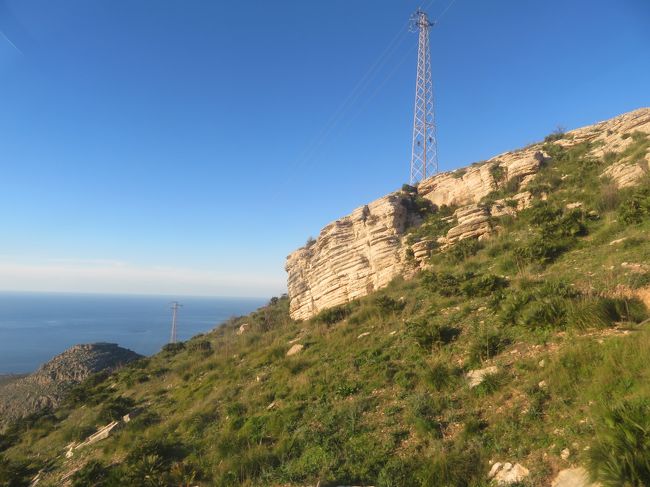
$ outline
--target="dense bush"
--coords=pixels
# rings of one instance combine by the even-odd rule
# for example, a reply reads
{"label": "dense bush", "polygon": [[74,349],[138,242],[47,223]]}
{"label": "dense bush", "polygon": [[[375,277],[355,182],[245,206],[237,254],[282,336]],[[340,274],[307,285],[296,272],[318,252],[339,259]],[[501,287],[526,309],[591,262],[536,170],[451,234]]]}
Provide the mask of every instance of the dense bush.
{"label": "dense bush", "polygon": [[424,318],[419,320],[405,323],[408,335],[415,340],[418,345],[425,350],[430,351],[433,346],[439,346],[447,344],[454,340],[460,334],[460,330],[449,325],[438,322],[431,318],[428,319]]}
{"label": "dense bush", "polygon": [[470,363],[476,365],[495,356],[511,343],[511,339],[505,331],[496,327],[491,326],[489,327],[483,327],[479,330],[473,333],[468,352]]}
{"label": "dense bush", "polygon": [[455,274],[444,272],[425,271],[422,276],[422,284],[429,292],[436,293],[444,297],[461,296],[473,297],[488,296],[508,286],[508,280],[502,277],[491,274],[476,275],[470,272]]}
{"label": "dense bush", "polygon": [[350,304],[346,304],[326,309],[320,312],[316,317],[316,321],[323,323],[327,325],[331,325],[336,323],[344,319],[350,315],[353,310],[353,306]]}
{"label": "dense bush", "polygon": [[185,349],[186,347],[184,342],[175,342],[173,343],[169,343],[165,345],[162,347],[162,351],[167,353],[170,354],[175,354]]}
{"label": "dense bush", "polygon": [[485,246],[475,238],[467,238],[455,243],[447,250],[446,255],[452,263],[459,263],[474,255]]}
{"label": "dense bush", "polygon": [[33,475],[36,469],[26,461],[14,461],[0,456],[0,485],[10,487],[27,487],[30,483],[30,479]]}
{"label": "dense bush", "polygon": [[544,142],[548,143],[553,142],[560,140],[562,140],[565,136],[565,129],[561,127],[557,127],[552,133],[548,135],[544,138]]}
{"label": "dense bush", "polygon": [[461,286],[461,290],[466,297],[488,296],[502,289],[506,288],[509,284],[508,280],[502,277],[491,274],[477,276],[479,277],[466,280]]}
{"label": "dense bush", "polygon": [[104,424],[121,419],[125,415],[131,411],[135,405],[135,401],[133,399],[126,397],[121,396],[111,399],[104,404],[103,404],[98,415],[98,420],[100,424]]}
{"label": "dense bush", "polygon": [[424,221],[418,226],[410,229],[406,240],[409,245],[427,239],[435,243],[438,238],[444,236],[455,224],[452,217],[456,207],[444,205],[439,207],[435,205],[431,205],[428,213],[424,215]]}
{"label": "dense bush", "polygon": [[396,300],[388,296],[381,295],[374,299],[374,305],[378,308],[381,315],[387,315],[398,312],[403,310],[406,304],[404,300]]}
{"label": "dense bush", "polygon": [[514,249],[514,255],[520,266],[530,263],[548,264],[556,259],[575,244],[577,237],[587,235],[584,212],[579,209],[567,210],[550,204],[546,202],[538,202],[524,213],[529,220],[533,228],[533,237],[523,244]]}
{"label": "dense bush", "polygon": [[638,322],[644,319],[647,314],[645,307],[641,302],[635,299],[617,299],[594,296],[583,296],[567,283],[562,281],[551,281],[540,284],[532,282],[508,293],[500,304],[499,316],[500,322],[504,325],[513,324],[531,328],[563,328],[570,326],[579,329],[605,327],[610,326],[617,321],[629,321]]}
{"label": "dense bush", "polygon": [[605,487],[616,487],[621,486],[640,487],[650,485],[650,404],[647,399],[639,399],[621,403],[606,410],[597,417],[595,425],[596,435],[589,451],[589,465],[592,476]]}
{"label": "dense bush", "polygon": [[83,466],[83,467],[73,474],[72,479],[72,487],[85,487],[89,486],[98,487],[107,487],[111,483],[109,479],[110,475],[110,469],[106,467],[96,460],[91,460]]}
{"label": "dense bush", "polygon": [[187,347],[190,352],[199,352],[208,353],[212,351],[212,344],[207,340],[193,340],[187,343]]}
{"label": "dense bush", "polygon": [[650,185],[648,185],[636,190],[632,195],[623,201],[618,210],[620,219],[623,223],[631,225],[635,224],[639,224],[650,219]]}

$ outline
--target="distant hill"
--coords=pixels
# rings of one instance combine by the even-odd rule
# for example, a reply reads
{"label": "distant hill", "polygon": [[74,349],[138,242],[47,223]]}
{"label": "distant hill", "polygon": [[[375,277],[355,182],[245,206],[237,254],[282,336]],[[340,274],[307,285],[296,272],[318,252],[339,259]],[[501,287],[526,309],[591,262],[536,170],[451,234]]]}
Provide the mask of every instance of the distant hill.
{"label": "distant hill", "polygon": [[102,343],[94,344],[76,345],[44,364],[34,373],[23,376],[3,376],[4,380],[0,381],[0,425],[37,412],[43,409],[56,407],[71,387],[83,381],[93,374],[104,371],[110,372],[142,356],[130,350],[122,348],[116,344]]}

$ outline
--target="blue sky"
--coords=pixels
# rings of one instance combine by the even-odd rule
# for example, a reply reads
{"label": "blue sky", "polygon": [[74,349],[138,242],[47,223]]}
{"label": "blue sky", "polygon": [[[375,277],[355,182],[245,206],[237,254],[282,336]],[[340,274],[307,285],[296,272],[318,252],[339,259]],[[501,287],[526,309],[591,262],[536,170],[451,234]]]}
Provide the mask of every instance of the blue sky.
{"label": "blue sky", "polygon": [[[420,1],[170,1],[0,0],[0,290],[22,290],[267,296],[285,291],[284,258],[330,221],[401,186],[408,178],[417,38],[404,27]],[[426,10],[441,21],[431,34],[441,170],[454,169],[539,139],[560,125],[571,129],[650,104],[650,3],[646,0],[549,0],[542,2],[514,0],[434,0]]]}

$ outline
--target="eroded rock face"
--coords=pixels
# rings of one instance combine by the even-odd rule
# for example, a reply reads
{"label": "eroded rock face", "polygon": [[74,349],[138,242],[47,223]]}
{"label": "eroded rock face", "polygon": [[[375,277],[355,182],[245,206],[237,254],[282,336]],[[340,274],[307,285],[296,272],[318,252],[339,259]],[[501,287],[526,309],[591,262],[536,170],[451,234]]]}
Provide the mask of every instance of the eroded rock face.
{"label": "eroded rock face", "polygon": [[315,242],[296,251],[287,258],[286,269],[288,273],[288,290],[291,298],[290,311],[293,319],[307,319],[323,309],[356,299],[384,286],[403,270],[405,258],[401,237],[410,226],[421,222],[413,207],[412,196],[404,193],[394,193],[357,209],[351,214],[326,226],[321,232]]}
{"label": "eroded rock face", "polygon": [[487,237],[491,231],[490,216],[491,216],[489,208],[483,206],[473,205],[470,205],[459,208],[454,215],[457,220],[457,225],[451,228],[447,233],[445,241],[445,245],[450,245],[466,238],[476,238],[480,240]]}
{"label": "eroded rock face", "polygon": [[[385,286],[397,275],[411,276],[416,269],[425,267],[432,248],[438,245],[444,249],[466,238],[488,238],[494,230],[491,226],[491,218],[509,214],[513,216],[533,203],[533,195],[526,188],[549,157],[542,142],[520,150],[507,152],[460,170],[438,174],[421,182],[418,186],[418,195],[439,206],[445,205],[458,207],[454,215],[456,222],[448,232],[436,242],[425,240],[407,246],[404,236],[409,227],[421,224],[421,219],[413,201],[414,196],[400,192],[383,197],[326,226],[315,241],[289,255],[286,264],[291,317],[295,319],[308,319],[324,309],[351,301]],[[568,132],[565,137],[552,143],[567,147],[586,142],[595,143],[589,155],[602,159],[609,152],[621,153],[634,142],[633,133],[638,132],[650,133],[650,108],[643,108],[597,124]],[[622,159],[604,170],[603,175],[611,178],[619,188],[636,184],[648,173],[649,154],[644,159],[633,161]],[[482,199],[496,190],[512,186],[521,191],[507,200],[497,200],[487,207],[479,205]]]}
{"label": "eroded rock face", "polygon": [[92,344],[76,345],[44,364],[35,372],[0,387],[0,423],[10,421],[38,411],[44,408],[57,407],[70,387],[81,382],[94,373],[114,370],[142,356],[112,343],[96,343]]}

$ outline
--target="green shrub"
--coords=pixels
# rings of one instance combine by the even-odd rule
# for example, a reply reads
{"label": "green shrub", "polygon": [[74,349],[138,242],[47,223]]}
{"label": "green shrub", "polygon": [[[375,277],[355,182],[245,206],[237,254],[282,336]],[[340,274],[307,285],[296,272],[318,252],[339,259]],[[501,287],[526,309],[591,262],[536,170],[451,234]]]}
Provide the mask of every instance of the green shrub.
{"label": "green shrub", "polygon": [[443,390],[453,382],[453,375],[448,364],[444,361],[438,360],[432,364],[425,375],[425,379],[427,383],[437,390]]}
{"label": "green shrub", "polygon": [[83,467],[73,474],[72,479],[72,487],[85,487],[89,486],[98,487],[103,487],[107,485],[110,473],[109,469],[99,462],[95,460],[91,460],[83,466]]}
{"label": "green shrub", "polygon": [[417,321],[406,322],[406,326],[407,334],[414,339],[419,346],[426,351],[430,351],[433,346],[441,346],[449,343],[455,339],[460,333],[459,329],[450,326],[446,324],[442,324],[431,319],[424,318]]}
{"label": "green shrub", "polygon": [[481,449],[471,443],[465,444],[461,443],[450,448],[438,452],[426,461],[422,462],[417,474],[420,487],[475,487],[486,485],[484,477],[486,472],[485,459]]}
{"label": "green shrub", "polygon": [[467,238],[455,243],[447,250],[446,255],[452,263],[458,263],[462,262],[468,258],[475,255],[485,246],[475,238]]}
{"label": "green shrub", "polygon": [[638,487],[650,485],[650,404],[647,399],[640,399],[623,402],[604,411],[595,420],[595,438],[589,451],[589,469],[594,479],[598,481],[605,487],[631,486]]}
{"label": "green shrub", "polygon": [[162,351],[168,354],[173,355],[185,349],[185,343],[183,342],[176,342],[172,343],[168,343],[162,347]]}
{"label": "green shrub", "polygon": [[208,353],[212,351],[212,345],[210,341],[206,340],[193,340],[187,343],[187,349],[191,352],[199,352]]}
{"label": "green shrub", "polygon": [[462,284],[461,289],[464,294],[469,297],[484,296],[488,296],[507,287],[509,284],[508,280],[502,277],[490,274],[482,275],[476,278],[468,280]]}
{"label": "green shrub", "polygon": [[505,177],[505,171],[503,167],[498,163],[494,163],[496,164],[491,165],[489,171],[494,180],[498,183]]}
{"label": "green shrub", "polygon": [[10,487],[26,487],[32,483],[30,481],[37,468],[25,461],[16,461],[8,459],[3,456],[0,456],[0,485]]}
{"label": "green shrub", "polygon": [[352,304],[346,304],[326,309],[322,311],[316,316],[315,321],[323,323],[327,325],[331,325],[343,320],[351,314],[353,310]]}
{"label": "green shrub", "polygon": [[465,175],[467,171],[465,168],[461,168],[456,170],[451,173],[454,178],[457,179],[462,179],[464,175]]}
{"label": "green shrub", "polygon": [[531,239],[514,249],[513,253],[520,266],[530,263],[548,264],[556,259],[574,245],[577,237],[587,235],[584,212],[579,209],[567,210],[550,204],[546,202],[538,202],[529,209],[524,214],[533,226],[534,234]]}
{"label": "green shrub", "polygon": [[436,404],[431,396],[427,394],[419,394],[412,397],[409,402],[410,418],[417,432],[424,436],[432,435],[435,437],[442,437],[442,426],[437,418],[439,412]]}
{"label": "green shrub", "polygon": [[374,299],[374,304],[379,310],[381,315],[385,316],[394,313],[398,312],[403,310],[406,304],[404,300],[400,301],[394,299],[388,296],[380,295]]}
{"label": "green shrub", "polygon": [[120,397],[113,398],[106,402],[101,408],[97,419],[100,424],[104,424],[119,420],[133,409],[135,405],[135,401],[132,399],[127,397],[119,396]]}
{"label": "green shrub", "polygon": [[468,349],[470,363],[475,364],[479,364],[483,361],[495,356],[508,346],[512,342],[504,330],[494,327],[484,327],[478,331],[474,333]]}
{"label": "green shrub", "polygon": [[497,373],[486,374],[480,384],[479,384],[473,389],[474,393],[480,396],[487,396],[492,394],[498,390],[505,382],[506,377],[503,372],[495,372]]}
{"label": "green shrub", "polygon": [[544,138],[544,142],[548,143],[553,142],[560,140],[561,140],[565,137],[566,133],[565,134],[565,129],[561,127],[557,127],[552,133],[548,135]]}
{"label": "green shrub", "polygon": [[391,457],[380,472],[377,481],[378,487],[418,487],[421,485],[416,476],[416,465],[418,464],[411,459],[405,459],[398,457]]}
{"label": "green shrub", "polygon": [[437,273],[433,271],[427,271],[422,273],[422,284],[429,292],[436,293],[446,297],[457,296],[461,294],[459,279],[454,275],[448,272]]}
{"label": "green shrub", "polygon": [[406,240],[409,245],[424,240],[431,240],[433,245],[437,244],[436,240],[447,233],[450,228],[454,226],[453,219],[449,217],[453,212],[453,207],[449,207],[444,205],[439,208],[432,204],[429,213],[425,215],[424,220],[419,226],[410,229]]}
{"label": "green shrub", "polygon": [[650,185],[636,190],[632,195],[625,199],[619,207],[618,213],[621,221],[626,224],[631,225],[639,224],[646,220],[650,219]]}

